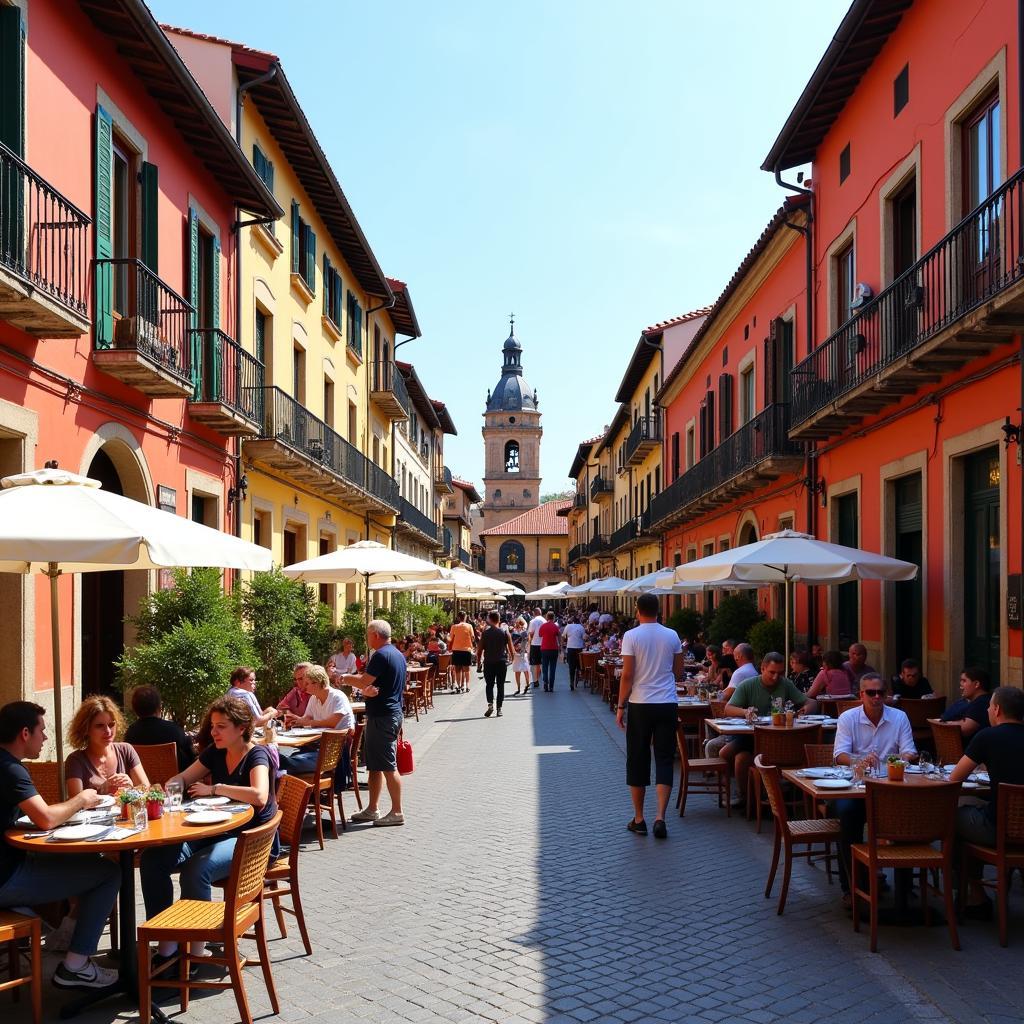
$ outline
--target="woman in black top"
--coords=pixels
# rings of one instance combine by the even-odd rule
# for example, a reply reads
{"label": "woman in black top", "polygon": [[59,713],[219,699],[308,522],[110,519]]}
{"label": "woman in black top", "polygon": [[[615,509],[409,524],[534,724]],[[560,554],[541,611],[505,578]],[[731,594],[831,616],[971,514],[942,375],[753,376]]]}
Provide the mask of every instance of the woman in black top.
{"label": "woman in black top", "polygon": [[791,652],[790,657],[790,667],[789,678],[801,692],[807,692],[813,684],[816,674],[813,668],[813,661],[808,651],[799,649]]}
{"label": "woman in black top", "polygon": [[494,691],[497,687],[497,716],[501,717],[508,663],[515,657],[515,651],[509,633],[500,627],[500,614],[496,611],[491,611],[488,615],[488,626],[483,632],[477,646],[478,654],[478,670],[482,662],[485,680],[487,705],[484,715],[489,718],[494,711]]}
{"label": "woman in black top", "polygon": [[[247,704],[239,698],[221,697],[210,705],[201,731],[208,731],[213,741],[188,768],[170,781],[180,781],[192,798],[227,797],[231,802],[252,804],[255,814],[244,827],[250,828],[265,824],[276,812],[271,754],[266,747],[252,742],[253,716]],[[172,872],[180,871],[181,898],[208,901],[212,900],[212,883],[228,877],[239,827],[235,832],[181,844],[147,849],[141,858],[141,881],[147,916],[151,917],[170,906],[173,900]],[[165,957],[176,952],[177,943],[160,943],[158,954]],[[204,956],[205,942],[191,943],[191,956]],[[279,844],[275,837],[272,859],[279,853]],[[211,782],[202,782],[208,774]]]}

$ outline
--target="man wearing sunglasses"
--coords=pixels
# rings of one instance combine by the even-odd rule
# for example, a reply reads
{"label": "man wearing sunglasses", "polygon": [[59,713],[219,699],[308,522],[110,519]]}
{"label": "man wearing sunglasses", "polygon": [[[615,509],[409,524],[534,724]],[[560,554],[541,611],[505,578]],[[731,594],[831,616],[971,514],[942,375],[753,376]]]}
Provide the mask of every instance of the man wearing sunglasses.
{"label": "man wearing sunglasses", "polygon": [[[915,762],[918,756],[909,719],[903,711],[885,704],[887,691],[885,682],[877,672],[868,672],[861,676],[859,693],[862,705],[844,712],[838,717],[833,755],[837,764],[851,765],[860,760],[875,771],[889,755],[898,754],[905,761]],[[840,876],[844,905],[850,906],[851,900],[847,866],[850,862],[850,848],[852,844],[862,842],[866,816],[866,801],[862,799],[843,799],[836,801],[835,812],[841,823],[840,856]]]}

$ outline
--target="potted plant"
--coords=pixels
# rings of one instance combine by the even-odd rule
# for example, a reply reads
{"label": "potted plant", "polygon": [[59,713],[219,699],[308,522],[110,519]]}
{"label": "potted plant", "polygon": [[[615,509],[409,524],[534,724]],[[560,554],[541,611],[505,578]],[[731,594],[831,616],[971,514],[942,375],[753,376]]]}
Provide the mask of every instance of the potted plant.
{"label": "potted plant", "polygon": [[890,755],[887,759],[887,778],[891,781],[900,782],[904,781],[905,763],[898,755]]}
{"label": "potted plant", "polygon": [[144,801],[145,795],[141,790],[134,788],[126,788],[118,791],[116,797],[121,809],[121,820],[130,821],[134,820],[135,812]]}
{"label": "potted plant", "polygon": [[158,787],[154,786],[145,793],[145,800],[148,820],[154,820],[158,819],[162,816],[164,803],[166,799],[165,793]]}
{"label": "potted plant", "polygon": [[781,726],[785,725],[785,716],[783,706],[783,701],[781,697],[774,697],[771,702],[771,717],[773,726]]}

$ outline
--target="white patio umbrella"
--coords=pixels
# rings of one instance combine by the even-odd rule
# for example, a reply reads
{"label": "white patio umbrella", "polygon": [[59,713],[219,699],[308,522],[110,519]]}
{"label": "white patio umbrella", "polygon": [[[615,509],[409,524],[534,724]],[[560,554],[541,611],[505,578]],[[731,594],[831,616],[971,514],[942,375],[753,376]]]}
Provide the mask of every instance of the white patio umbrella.
{"label": "white patio umbrella", "polygon": [[436,594],[472,598],[475,594],[498,594],[513,595],[517,588],[502,581],[462,568],[447,569],[441,568],[441,578],[431,580],[406,580],[372,584],[371,591],[413,591],[423,594]]}
{"label": "white patio umbrella", "polygon": [[593,587],[600,580],[594,579],[575,586],[571,585],[562,592],[565,597],[577,597],[587,595]]}
{"label": "white patio umbrella", "polygon": [[542,599],[546,598],[555,599],[563,599],[567,596],[567,592],[571,586],[568,582],[563,581],[559,583],[546,586],[524,595],[525,599]]}
{"label": "white patio umbrella", "polygon": [[790,640],[789,624],[790,587],[795,581],[810,584],[837,584],[856,579],[907,581],[917,577],[918,567],[912,563],[871,552],[822,541],[810,535],[789,530],[766,535],[759,541],[674,567],[675,579],[681,583],[748,583],[762,584],[783,583],[785,592],[785,655],[788,663]]}
{"label": "white patio umbrella", "polygon": [[57,469],[46,469],[3,478],[0,493],[0,571],[27,574],[39,571],[50,579],[51,626],[56,744],[61,788],[63,793],[63,726],[59,638],[58,579],[64,573],[122,570],[148,570],[176,567],[212,567],[264,571],[272,569],[271,551],[181,517],[102,489],[99,481]]}
{"label": "white patio umbrella", "polygon": [[619,591],[622,594],[649,592],[659,592],[672,593],[671,588],[676,580],[672,568],[663,568],[626,582]]}

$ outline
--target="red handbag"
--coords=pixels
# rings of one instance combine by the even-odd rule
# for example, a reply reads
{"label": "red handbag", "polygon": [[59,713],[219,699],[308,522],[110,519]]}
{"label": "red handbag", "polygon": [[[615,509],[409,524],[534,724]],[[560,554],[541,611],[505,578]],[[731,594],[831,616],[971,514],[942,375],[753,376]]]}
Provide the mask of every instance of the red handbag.
{"label": "red handbag", "polygon": [[414,769],[414,757],[412,744],[404,738],[404,734],[400,734],[397,742],[396,751],[396,759],[398,771],[400,775],[407,775],[413,773]]}

